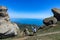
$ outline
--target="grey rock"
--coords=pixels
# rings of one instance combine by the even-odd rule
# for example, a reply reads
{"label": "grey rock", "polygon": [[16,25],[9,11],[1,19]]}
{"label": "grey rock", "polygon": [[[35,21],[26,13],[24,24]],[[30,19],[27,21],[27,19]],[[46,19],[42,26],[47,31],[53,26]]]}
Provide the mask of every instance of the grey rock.
{"label": "grey rock", "polygon": [[49,25],[56,24],[57,23],[57,19],[54,17],[48,17],[50,18],[45,18],[43,21],[44,24],[48,26]]}
{"label": "grey rock", "polygon": [[54,15],[55,18],[59,21],[60,21],[60,9],[54,8],[53,7],[52,11]]}
{"label": "grey rock", "polygon": [[29,32],[29,31],[26,27],[24,30],[25,36],[33,36],[35,34],[33,32]]}
{"label": "grey rock", "polygon": [[20,31],[18,26],[16,25],[18,24],[12,23],[11,23],[9,19],[10,19],[8,13],[7,12],[7,8],[3,6],[0,6],[0,37],[7,35],[5,36],[7,36],[11,35],[9,36],[14,35],[18,35],[18,34]]}

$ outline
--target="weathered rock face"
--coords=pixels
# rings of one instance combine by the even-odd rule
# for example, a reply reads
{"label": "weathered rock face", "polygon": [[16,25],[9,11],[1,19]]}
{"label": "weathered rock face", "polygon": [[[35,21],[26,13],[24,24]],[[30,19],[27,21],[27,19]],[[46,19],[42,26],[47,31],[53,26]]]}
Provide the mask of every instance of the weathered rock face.
{"label": "weathered rock face", "polygon": [[54,15],[55,19],[56,17],[59,22],[60,20],[60,9],[54,8],[53,7],[52,11]]}
{"label": "weathered rock face", "polygon": [[48,26],[48,25],[55,24],[57,23],[57,19],[54,17],[48,17],[50,18],[45,18],[43,21],[44,24]]}
{"label": "weathered rock face", "polygon": [[3,34],[3,36],[16,35],[17,35],[19,31],[19,30],[18,26],[14,23],[11,23],[9,19],[8,13],[7,12],[7,8],[3,6],[0,6],[0,34],[1,38]]}

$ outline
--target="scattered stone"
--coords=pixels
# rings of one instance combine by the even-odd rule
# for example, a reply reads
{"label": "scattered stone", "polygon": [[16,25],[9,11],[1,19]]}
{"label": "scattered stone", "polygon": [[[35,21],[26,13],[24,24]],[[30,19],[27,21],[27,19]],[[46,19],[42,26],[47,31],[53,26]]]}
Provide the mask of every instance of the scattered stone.
{"label": "scattered stone", "polygon": [[38,30],[40,29],[44,29],[46,26],[47,25],[43,25],[39,27]]}

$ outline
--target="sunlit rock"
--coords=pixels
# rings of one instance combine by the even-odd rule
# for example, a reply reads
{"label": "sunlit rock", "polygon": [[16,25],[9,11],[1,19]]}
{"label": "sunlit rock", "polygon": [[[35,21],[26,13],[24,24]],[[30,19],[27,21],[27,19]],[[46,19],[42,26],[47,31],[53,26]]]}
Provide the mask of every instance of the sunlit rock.
{"label": "sunlit rock", "polygon": [[7,8],[3,6],[0,6],[0,38],[6,36],[18,35],[19,29],[19,28],[15,23],[11,23],[9,19],[10,19],[7,12]]}
{"label": "sunlit rock", "polygon": [[54,8],[53,7],[52,11],[54,15],[55,19],[56,17],[59,22],[60,20],[60,9]]}

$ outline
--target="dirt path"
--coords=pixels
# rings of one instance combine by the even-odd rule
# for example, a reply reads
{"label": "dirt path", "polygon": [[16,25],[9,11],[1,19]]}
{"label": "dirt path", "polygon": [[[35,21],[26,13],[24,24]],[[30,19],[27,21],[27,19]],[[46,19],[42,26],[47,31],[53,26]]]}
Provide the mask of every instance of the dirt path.
{"label": "dirt path", "polygon": [[60,31],[56,31],[58,32],[54,32],[46,33],[38,35],[36,36],[44,36],[54,34],[60,33]]}
{"label": "dirt path", "polygon": [[24,40],[28,38],[30,36],[26,36],[21,38],[15,39],[12,40]]}
{"label": "dirt path", "polygon": [[[56,31],[58,32],[54,32],[46,33],[38,35],[36,36],[44,36],[54,34],[60,33],[60,31]],[[28,36],[25,37],[16,39],[13,40],[24,40],[30,37]],[[35,37],[34,35],[33,37]]]}

